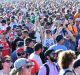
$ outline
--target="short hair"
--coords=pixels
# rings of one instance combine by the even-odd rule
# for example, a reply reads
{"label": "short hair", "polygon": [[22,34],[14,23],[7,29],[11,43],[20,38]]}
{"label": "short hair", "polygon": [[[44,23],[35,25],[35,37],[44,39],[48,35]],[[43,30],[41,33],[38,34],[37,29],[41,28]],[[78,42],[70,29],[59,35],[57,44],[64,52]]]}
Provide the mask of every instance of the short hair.
{"label": "short hair", "polygon": [[56,38],[56,42],[59,42],[63,39],[65,38],[61,35],[58,35]]}
{"label": "short hair", "polygon": [[2,23],[6,23],[6,20],[4,19],[0,22]]}
{"label": "short hair", "polygon": [[58,57],[58,62],[59,66],[61,69],[65,69],[69,68],[69,65],[74,61],[72,60],[76,58],[75,52],[71,50],[67,50],[69,51],[64,51],[60,52],[59,56]]}
{"label": "short hair", "polygon": [[23,30],[22,33],[29,35],[28,31],[27,30]]}
{"label": "short hair", "polygon": [[79,67],[80,67],[80,59],[76,59],[74,62],[73,67],[75,69]]}
{"label": "short hair", "polygon": [[40,43],[36,43],[34,47],[34,50],[37,51],[40,49],[42,49],[42,44]]}
{"label": "short hair", "polygon": [[30,17],[28,17],[27,20],[30,20]]}

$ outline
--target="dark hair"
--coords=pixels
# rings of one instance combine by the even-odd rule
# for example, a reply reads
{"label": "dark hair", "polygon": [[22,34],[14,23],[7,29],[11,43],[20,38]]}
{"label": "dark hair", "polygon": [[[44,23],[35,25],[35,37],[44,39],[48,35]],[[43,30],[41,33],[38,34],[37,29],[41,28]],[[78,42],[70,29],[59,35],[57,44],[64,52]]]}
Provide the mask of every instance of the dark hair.
{"label": "dark hair", "polygon": [[58,42],[62,40],[63,38],[63,36],[62,35],[58,35],[56,38],[56,42]]}
{"label": "dark hair", "polygon": [[30,20],[30,17],[28,17],[27,20]]}
{"label": "dark hair", "polygon": [[69,65],[74,61],[72,60],[76,58],[75,52],[71,50],[67,50],[69,51],[64,51],[60,52],[59,56],[58,57],[58,62],[59,66],[61,69],[65,69],[69,68]]}
{"label": "dark hair", "polygon": [[2,58],[0,58],[0,70],[4,69],[3,68],[2,62]]}
{"label": "dark hair", "polygon": [[34,41],[31,39],[33,38],[26,38],[25,41],[25,45],[28,46],[29,46],[30,42]]}
{"label": "dark hair", "polygon": [[34,47],[34,50],[37,51],[40,49],[42,49],[42,44],[40,43],[36,43]]}
{"label": "dark hair", "polygon": [[54,53],[54,50],[46,50],[45,52],[45,56],[49,56],[53,51]]}
{"label": "dark hair", "polygon": [[74,70],[75,69],[79,67],[80,67],[80,59],[79,59],[75,60],[75,61],[73,65]]}
{"label": "dark hair", "polygon": [[6,29],[6,34],[10,29],[11,31],[11,27],[9,25]]}
{"label": "dark hair", "polygon": [[29,34],[27,30],[23,30],[22,33],[27,34]]}
{"label": "dark hair", "polygon": [[1,22],[2,23],[6,23],[6,20],[3,19]]}

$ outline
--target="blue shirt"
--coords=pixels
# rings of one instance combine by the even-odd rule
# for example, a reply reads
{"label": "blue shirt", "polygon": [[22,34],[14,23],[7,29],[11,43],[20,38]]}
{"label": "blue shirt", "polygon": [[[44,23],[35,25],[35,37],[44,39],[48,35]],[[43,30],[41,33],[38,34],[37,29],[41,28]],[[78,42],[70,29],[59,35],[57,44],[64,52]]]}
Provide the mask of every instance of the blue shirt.
{"label": "blue shirt", "polygon": [[55,44],[51,46],[50,46],[48,50],[52,49],[56,51],[57,50],[61,49],[62,50],[67,50],[67,48],[63,45]]}
{"label": "blue shirt", "polygon": [[11,55],[12,60],[14,63],[17,59],[16,50],[14,51],[13,52]]}

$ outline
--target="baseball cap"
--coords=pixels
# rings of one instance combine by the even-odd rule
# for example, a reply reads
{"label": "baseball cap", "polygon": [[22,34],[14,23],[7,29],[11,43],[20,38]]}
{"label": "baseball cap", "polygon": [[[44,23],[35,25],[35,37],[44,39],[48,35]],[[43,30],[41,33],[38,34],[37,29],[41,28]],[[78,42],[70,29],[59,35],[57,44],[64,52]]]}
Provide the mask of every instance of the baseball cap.
{"label": "baseball cap", "polygon": [[25,44],[27,44],[35,40],[31,39],[33,38],[28,38],[26,39],[25,40]]}
{"label": "baseball cap", "polygon": [[17,44],[18,47],[20,47],[24,46],[24,41],[18,41]]}
{"label": "baseball cap", "polygon": [[55,51],[51,49],[52,50],[46,50],[44,54],[45,56],[49,56],[51,53],[55,54]]}
{"label": "baseball cap", "polygon": [[16,53],[19,53],[24,52],[24,48],[23,47],[19,47],[18,49],[17,47]]}
{"label": "baseball cap", "polygon": [[56,38],[57,43],[58,42],[63,39],[63,36],[62,35],[58,35]]}
{"label": "baseball cap", "polygon": [[17,59],[14,63],[14,69],[17,70],[18,70],[24,66],[26,66],[28,68],[34,65],[34,64],[27,59],[25,58],[21,58]]}

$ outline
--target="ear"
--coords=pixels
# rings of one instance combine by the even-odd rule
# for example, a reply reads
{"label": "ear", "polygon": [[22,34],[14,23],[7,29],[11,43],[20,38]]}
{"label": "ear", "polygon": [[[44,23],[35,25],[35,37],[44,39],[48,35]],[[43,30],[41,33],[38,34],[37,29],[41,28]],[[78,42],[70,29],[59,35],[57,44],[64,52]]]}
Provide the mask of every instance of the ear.
{"label": "ear", "polygon": [[1,64],[4,65],[5,61],[4,63]]}
{"label": "ear", "polygon": [[49,56],[46,56],[47,59],[49,59]]}
{"label": "ear", "polygon": [[24,67],[21,68],[24,69]]}

